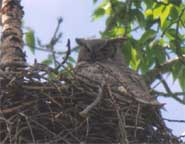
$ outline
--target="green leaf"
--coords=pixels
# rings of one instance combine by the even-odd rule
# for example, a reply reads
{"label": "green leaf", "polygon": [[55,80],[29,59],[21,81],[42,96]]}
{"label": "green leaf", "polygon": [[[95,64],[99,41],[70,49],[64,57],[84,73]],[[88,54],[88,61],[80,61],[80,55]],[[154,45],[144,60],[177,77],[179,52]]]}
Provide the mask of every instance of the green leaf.
{"label": "green leaf", "polygon": [[179,8],[174,6],[171,8],[171,10],[170,14],[173,20],[176,21],[174,20],[178,19],[178,14],[179,16],[178,11],[177,9]]}
{"label": "green leaf", "polygon": [[167,18],[168,17],[173,6],[174,5],[170,4],[166,7],[165,8],[160,15],[160,22],[162,29],[164,26],[164,24]]}
{"label": "green leaf", "polygon": [[132,60],[131,58],[130,64],[132,68],[132,69],[137,70],[139,65],[140,61],[137,56],[137,52],[136,49],[132,48],[131,50],[131,54]]}
{"label": "green leaf", "polygon": [[162,0],[163,3],[168,4],[169,0]]}
{"label": "green leaf", "polygon": [[27,46],[28,46],[33,54],[35,53],[35,37],[34,32],[35,31],[31,30],[25,33],[26,41]]}
{"label": "green leaf", "polygon": [[50,81],[57,80],[58,79],[58,75],[56,73],[50,72],[48,75],[48,80]]}
{"label": "green leaf", "polygon": [[100,18],[106,14],[109,15],[111,12],[111,5],[109,1],[110,0],[105,0],[98,6],[98,8],[94,10],[96,11],[94,11],[92,16],[93,20],[96,20]]}
{"label": "green leaf", "polygon": [[142,36],[140,40],[141,43],[149,42],[147,41],[150,40],[154,38],[155,38],[156,34],[156,31],[155,31],[151,29],[150,29],[146,31]]}
{"label": "green leaf", "polygon": [[168,39],[172,41],[173,40],[175,40],[176,32],[176,30],[171,28],[167,30],[165,34],[166,35]]}
{"label": "green leaf", "polygon": [[94,5],[98,0],[93,0]]}
{"label": "green leaf", "polygon": [[145,18],[143,14],[140,10],[136,9],[132,10],[131,16],[135,17],[135,18],[141,27],[144,27],[145,25]]}
{"label": "green leaf", "polygon": [[154,19],[158,19],[161,15],[162,12],[165,7],[164,5],[161,5],[157,7],[153,10],[153,17]]}
{"label": "green leaf", "polygon": [[179,14],[176,16],[177,20],[178,20],[180,13],[181,15],[181,20],[179,24],[179,27],[183,27],[184,29],[185,19],[185,13],[183,12],[182,14],[182,12],[185,7],[184,5],[182,8],[179,8],[178,6],[178,10]]}
{"label": "green leaf", "polygon": [[122,49],[122,51],[125,57],[127,63],[129,64],[130,61],[132,56],[131,55],[132,44],[130,40],[127,40],[124,45]]}
{"label": "green leaf", "polygon": [[146,5],[147,8],[151,8],[153,4],[153,0],[143,0]]}
{"label": "green leaf", "polygon": [[171,69],[173,78],[173,81],[177,80],[180,76],[181,74],[181,69],[182,71],[181,67],[181,63],[179,61],[177,64],[176,62],[176,66],[175,64]]}
{"label": "green leaf", "polygon": [[125,32],[125,29],[122,27],[114,27],[113,32],[114,36],[119,37],[123,36]]}
{"label": "green leaf", "polygon": [[44,60],[40,63],[44,64],[49,65],[53,63],[53,58],[50,54],[47,59]]}
{"label": "green leaf", "polygon": [[179,6],[182,2],[182,0],[169,0],[169,2],[175,5]]}
{"label": "green leaf", "polygon": [[102,33],[99,33],[103,36],[101,37],[107,38],[120,37],[122,37],[125,33],[125,29],[123,27],[115,26],[113,27],[111,27],[113,28]]}
{"label": "green leaf", "polygon": [[146,73],[149,69],[150,65],[149,64],[147,60],[146,62],[146,58],[143,57],[140,63],[140,69],[142,74],[146,74]]}
{"label": "green leaf", "polygon": [[164,47],[162,47],[158,45],[155,49],[154,47],[155,51],[154,50],[155,57],[155,61],[158,61],[156,62],[161,63],[165,62],[166,58],[165,52],[163,48]]}
{"label": "green leaf", "polygon": [[93,20],[96,20],[100,18],[105,14],[105,10],[102,8],[97,8],[94,13],[93,16]]}
{"label": "green leaf", "polygon": [[69,62],[72,63],[76,63],[75,59],[73,57],[69,56],[68,59]]}
{"label": "green leaf", "polygon": [[133,2],[136,8],[141,8],[141,2],[137,0],[134,0]]}
{"label": "green leaf", "polygon": [[185,78],[184,80],[185,76],[185,66],[182,66],[181,69],[180,73],[181,72],[179,75],[180,75],[178,81],[179,79],[179,83],[183,91],[185,92]]}
{"label": "green leaf", "polygon": [[147,9],[144,13],[144,14],[146,17],[151,16],[153,15],[153,11],[151,9]]}

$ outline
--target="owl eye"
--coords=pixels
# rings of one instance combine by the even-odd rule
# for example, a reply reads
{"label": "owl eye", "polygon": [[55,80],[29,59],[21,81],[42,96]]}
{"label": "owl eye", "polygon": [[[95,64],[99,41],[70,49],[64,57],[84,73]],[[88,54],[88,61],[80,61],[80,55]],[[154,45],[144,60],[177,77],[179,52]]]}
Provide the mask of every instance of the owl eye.
{"label": "owl eye", "polygon": [[89,52],[91,52],[90,48],[89,48],[85,46],[85,49]]}
{"label": "owl eye", "polygon": [[108,46],[101,49],[100,50],[101,54],[105,55],[103,56],[106,57],[104,56],[111,58],[113,58],[115,55],[117,51],[117,47],[111,46],[113,45],[108,45]]}

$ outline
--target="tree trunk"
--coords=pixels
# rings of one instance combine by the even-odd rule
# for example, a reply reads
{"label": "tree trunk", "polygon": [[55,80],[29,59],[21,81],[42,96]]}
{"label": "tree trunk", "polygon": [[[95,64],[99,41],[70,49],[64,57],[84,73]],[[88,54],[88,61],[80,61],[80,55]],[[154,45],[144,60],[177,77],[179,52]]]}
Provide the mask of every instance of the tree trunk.
{"label": "tree trunk", "polygon": [[1,52],[0,57],[0,64],[1,68],[8,68],[14,71],[18,71],[23,67],[25,66],[25,55],[22,50],[23,46],[23,42],[22,37],[23,34],[21,28],[23,13],[22,6],[20,6],[20,0],[2,0],[1,16],[2,20],[2,35],[1,39],[2,43],[0,48]]}

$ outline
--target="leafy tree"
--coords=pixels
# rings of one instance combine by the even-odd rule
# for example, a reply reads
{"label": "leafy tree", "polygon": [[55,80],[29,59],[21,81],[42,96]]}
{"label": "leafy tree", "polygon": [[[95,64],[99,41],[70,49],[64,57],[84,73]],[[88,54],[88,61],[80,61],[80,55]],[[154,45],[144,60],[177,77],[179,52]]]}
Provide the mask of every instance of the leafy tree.
{"label": "leafy tree", "polygon": [[[60,30],[61,25],[63,21],[64,20],[60,17],[57,21],[57,25],[55,29],[54,30],[53,34],[48,42],[44,43],[38,38],[37,37],[34,31],[34,30],[29,27],[25,27],[25,43],[26,47],[30,49],[31,53],[34,54],[37,52],[46,53],[48,57],[41,62],[44,65],[48,65],[55,69],[54,70],[49,76],[50,79],[60,79],[60,75],[62,72],[62,75],[71,75],[71,71],[76,61],[75,60],[71,55],[73,52],[77,52],[78,48],[76,47],[75,47],[71,49],[70,42],[69,38],[66,45],[67,50],[65,51],[63,51],[57,50],[58,45],[56,44],[59,44],[61,39],[62,39],[62,34]],[[65,68],[64,66],[65,64]]]}
{"label": "leafy tree", "polygon": [[[158,96],[160,95],[168,97],[172,97],[181,103],[185,104],[185,45],[184,41],[185,29],[185,3],[181,0],[141,0],[143,1],[135,0],[103,0],[96,9],[93,14],[93,19],[96,20],[106,16],[106,28],[101,34],[102,38],[118,37],[122,37],[124,36],[128,38],[127,42],[123,45],[123,52],[130,67],[135,70],[142,74],[146,81],[151,85],[154,81],[159,80],[164,87],[166,92],[162,93],[155,90],[153,90],[154,95]],[[178,80],[182,91],[178,92],[173,92],[168,85],[168,81],[162,77],[167,74],[173,76],[173,81]],[[98,0],[94,0],[95,4]]]}
{"label": "leafy tree", "polygon": [[[95,11],[92,18],[97,19],[106,16],[107,18],[105,31],[101,32],[102,38],[121,37],[127,37],[128,39],[126,43],[123,47],[123,52],[130,67],[142,74],[148,84],[152,84],[157,78],[163,84],[166,90],[166,93],[160,93],[155,90],[151,91],[156,95],[171,96],[180,102],[185,104],[185,80],[183,79],[185,74],[185,67],[184,65],[185,59],[183,38],[185,5],[181,1],[165,0],[158,1],[146,0],[141,1],[135,0],[104,0]],[[9,91],[2,92],[2,97],[8,94],[16,96],[10,98],[6,96],[8,102],[2,103],[1,113],[9,115],[3,115],[3,127],[5,130],[1,133],[4,137],[3,142],[9,141],[12,142],[11,136],[15,132],[17,136],[17,132],[21,133],[18,129],[19,126],[10,127],[5,123],[7,122],[6,118],[11,121],[9,118],[10,114],[19,109],[31,104],[27,96],[29,96],[24,90],[20,91],[21,88],[28,88],[28,93],[35,96],[31,98],[42,99],[42,96],[49,97],[51,100],[46,103],[54,103],[59,107],[60,113],[57,113],[56,119],[61,115],[61,105],[56,102],[50,95],[46,94],[47,90],[50,92],[48,85],[50,82],[47,76],[52,79],[51,83],[55,86],[50,89],[54,89],[57,91],[52,92],[52,96],[55,92],[61,95],[61,90],[58,86],[63,86],[64,80],[63,82],[52,80],[54,79],[62,80],[60,73],[69,75],[75,61],[70,55],[71,52],[76,51],[76,47],[71,50],[69,39],[67,45],[68,50],[65,52],[56,51],[56,45],[62,37],[62,33],[58,32],[63,19],[59,18],[58,20],[58,24],[51,39],[48,43],[44,44],[38,39],[36,38],[33,30],[29,28],[26,28],[25,37],[26,44],[33,54],[37,50],[49,52],[48,57],[42,63],[53,67],[51,70],[50,67],[41,67],[44,65],[35,62],[35,67],[22,71],[26,73],[26,79],[20,79],[25,80],[29,79],[31,81],[22,81],[26,86],[22,85],[19,88],[20,83],[15,74],[9,83],[8,81],[10,78],[5,77],[4,86],[2,84],[0,89],[7,88],[5,84],[11,85]],[[2,36],[1,57],[0,61],[2,66],[5,65],[6,67],[10,65],[11,71],[5,70],[3,74],[10,74],[16,72],[15,69],[21,68],[25,66],[25,56],[22,50],[23,43],[22,41],[21,20],[23,13],[19,0],[3,0],[2,17],[7,19],[2,21],[4,30]],[[32,118],[23,112],[19,112],[19,116],[15,113],[16,124],[21,121],[22,123],[26,122],[27,127],[31,137],[31,141],[36,143],[37,136],[41,136],[36,134],[34,136],[33,132],[38,133],[31,128],[31,123]],[[181,92],[172,92],[163,76],[168,73],[171,74],[175,80],[178,80],[182,90]],[[7,105],[10,107],[12,103],[16,102],[14,98],[15,98],[21,94],[25,95],[24,100],[28,100],[28,103],[19,98],[18,99],[20,105],[9,109]],[[30,116],[36,112],[40,114],[40,109],[45,106],[46,100],[45,98],[44,103],[38,103],[39,107],[30,112]],[[49,127],[54,124],[54,120],[58,124],[59,122],[47,116],[46,120],[45,120]],[[56,129],[57,133],[56,138],[59,142],[58,137],[57,124],[55,129],[52,128],[52,135]],[[59,62],[59,57],[60,55],[64,55],[62,62]],[[49,130],[40,124],[41,126],[41,130]],[[45,90],[45,94],[43,91],[43,85],[46,84]],[[41,78],[46,79],[46,83],[42,82]],[[30,83],[37,87],[29,87]],[[49,109],[49,115],[52,106],[50,104]],[[135,36],[135,32],[140,32]],[[8,132],[8,137],[4,136]],[[39,94],[37,90],[42,91]],[[16,20],[14,16],[18,16]],[[16,137],[14,141],[18,141]],[[22,74],[18,73],[23,78]],[[37,96],[33,94],[38,94],[38,98]],[[43,74],[42,72],[48,72]],[[125,125],[122,122],[121,125]],[[47,70],[42,69],[47,68]]]}

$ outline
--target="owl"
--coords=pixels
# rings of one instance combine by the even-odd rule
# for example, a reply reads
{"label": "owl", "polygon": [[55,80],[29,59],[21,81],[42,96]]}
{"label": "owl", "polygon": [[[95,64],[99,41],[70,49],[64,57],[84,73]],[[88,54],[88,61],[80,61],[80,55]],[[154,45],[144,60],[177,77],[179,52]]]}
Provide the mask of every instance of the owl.
{"label": "owl", "polygon": [[125,60],[124,56],[122,52],[122,45],[125,40],[125,38],[116,38],[114,39],[76,39],[76,41],[80,47],[80,49],[76,67],[75,66],[75,71],[76,75],[83,76],[92,80],[93,81],[98,82],[96,83],[101,84],[102,80],[106,78],[106,84],[107,82],[110,86],[112,90],[116,90],[122,93],[126,97],[130,97],[141,103],[145,104],[154,105],[160,105],[158,101],[151,96],[149,92],[149,89],[140,75],[139,75],[134,71],[129,68]]}
{"label": "owl", "polygon": [[[111,92],[111,101],[110,105],[105,102],[110,101],[110,94],[103,95],[102,105],[103,104],[114,109],[113,104],[116,103],[116,105],[120,107],[120,113],[127,113],[128,111],[133,114],[132,118],[126,117],[126,124],[134,126],[138,124],[143,127],[143,131],[138,132],[140,136],[136,138],[139,143],[144,141],[149,138],[151,142],[160,143],[157,140],[159,134],[167,141],[171,141],[169,137],[172,135],[170,130],[166,126],[161,116],[160,109],[163,105],[158,102],[150,93],[149,88],[144,81],[141,76],[134,71],[129,68],[125,60],[123,52],[122,53],[123,44],[126,39],[124,38],[117,38],[113,39],[75,39],[80,48],[77,64],[74,70],[76,77],[80,79],[82,82],[85,81],[85,84],[94,84],[100,86],[103,82]],[[133,137],[133,133],[136,137],[136,130],[132,129],[127,131],[127,135],[130,135],[130,137]],[[118,136],[119,134],[119,130],[121,134],[121,128],[122,122],[119,127]],[[106,118],[106,121],[110,120],[112,118]],[[142,121],[137,122],[139,118]],[[144,124],[143,122],[141,119],[144,119]],[[131,111],[129,110],[132,105]],[[104,129],[103,125],[101,129]],[[157,135],[157,138],[154,136]],[[127,109],[125,109],[125,105]]]}

